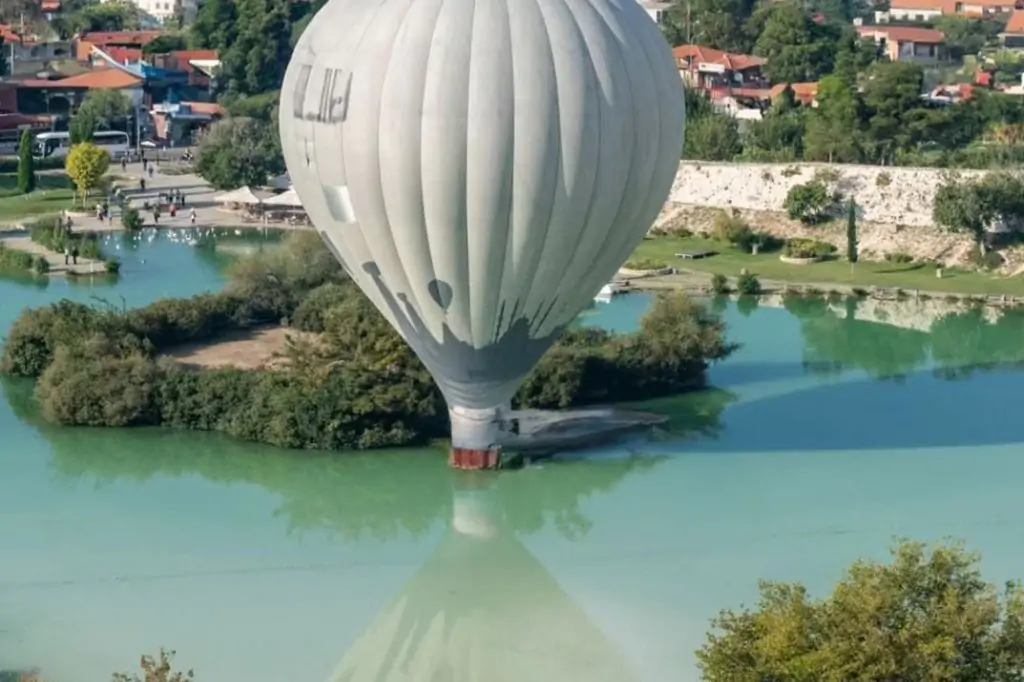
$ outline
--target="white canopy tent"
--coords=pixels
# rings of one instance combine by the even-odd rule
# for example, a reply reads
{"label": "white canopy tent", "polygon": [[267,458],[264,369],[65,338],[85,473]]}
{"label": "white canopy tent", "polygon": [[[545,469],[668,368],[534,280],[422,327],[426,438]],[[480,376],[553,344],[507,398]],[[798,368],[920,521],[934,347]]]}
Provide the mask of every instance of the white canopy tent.
{"label": "white canopy tent", "polygon": [[279,207],[302,208],[302,203],[295,189],[293,188],[281,194],[266,199],[263,203],[265,206]]}
{"label": "white canopy tent", "polygon": [[244,186],[217,196],[213,199],[219,203],[230,204],[257,205],[262,203],[262,201],[249,186]]}

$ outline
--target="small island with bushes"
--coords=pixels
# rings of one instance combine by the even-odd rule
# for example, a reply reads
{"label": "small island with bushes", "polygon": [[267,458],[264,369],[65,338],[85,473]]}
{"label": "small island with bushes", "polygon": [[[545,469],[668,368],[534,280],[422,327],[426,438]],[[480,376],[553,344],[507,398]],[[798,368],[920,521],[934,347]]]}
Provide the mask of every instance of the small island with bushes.
{"label": "small island with bushes", "polygon": [[[230,281],[224,292],[183,299],[164,299],[140,309],[123,309],[107,303],[92,306],[66,301],[22,313],[4,343],[0,369],[6,375],[37,379],[35,394],[45,419],[58,424],[88,426],[160,426],[223,432],[243,439],[302,449],[358,449],[419,444],[444,436],[448,429],[446,404],[428,373],[406,344],[346,275],[315,233],[293,233],[282,245],[239,259],[230,270]],[[558,409],[598,403],[637,401],[701,389],[709,362],[727,357],[735,348],[725,338],[723,322],[708,309],[678,292],[659,297],[636,333],[618,336],[598,329],[570,330],[544,357],[518,392],[517,403],[523,407]],[[182,347],[214,344],[235,333],[283,327],[287,332],[276,362],[254,367],[188,365],[170,357]]]}

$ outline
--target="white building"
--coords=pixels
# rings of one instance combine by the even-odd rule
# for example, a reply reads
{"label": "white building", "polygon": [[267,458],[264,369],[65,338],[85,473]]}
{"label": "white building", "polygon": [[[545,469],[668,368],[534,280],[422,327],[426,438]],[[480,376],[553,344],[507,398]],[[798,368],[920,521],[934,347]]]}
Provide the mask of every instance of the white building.
{"label": "white building", "polygon": [[670,2],[658,2],[651,0],[638,0],[655,23],[661,24],[667,12],[674,4]]}
{"label": "white building", "polygon": [[176,5],[180,1],[181,9],[185,23],[189,24],[194,20],[198,10],[198,0],[104,0],[104,2],[123,2],[128,1],[137,6],[144,17],[150,17],[160,23],[167,23],[175,19],[176,11]]}

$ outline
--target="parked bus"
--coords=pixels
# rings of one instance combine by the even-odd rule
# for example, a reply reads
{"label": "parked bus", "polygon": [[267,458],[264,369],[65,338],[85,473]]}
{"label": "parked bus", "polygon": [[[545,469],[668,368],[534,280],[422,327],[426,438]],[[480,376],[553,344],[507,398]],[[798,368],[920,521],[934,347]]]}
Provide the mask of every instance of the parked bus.
{"label": "parked bus", "polygon": [[[70,133],[65,131],[40,133],[35,138],[35,155],[42,157],[54,156],[59,157],[66,156],[71,146]],[[109,152],[112,159],[117,160],[130,153],[131,147],[128,134],[123,131],[98,131],[93,134],[93,143]]]}

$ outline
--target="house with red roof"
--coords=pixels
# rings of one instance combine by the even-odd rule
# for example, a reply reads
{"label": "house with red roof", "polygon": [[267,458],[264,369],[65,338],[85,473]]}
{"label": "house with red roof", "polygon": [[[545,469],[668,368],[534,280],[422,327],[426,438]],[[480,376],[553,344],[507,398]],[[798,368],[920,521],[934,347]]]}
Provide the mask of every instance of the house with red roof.
{"label": "house with red roof", "polygon": [[696,45],[682,45],[673,50],[682,79],[690,87],[708,92],[715,88],[730,87],[768,87],[762,73],[762,68],[767,61],[762,58],[748,55],[729,53],[709,47]]}
{"label": "house with red roof", "polygon": [[906,61],[924,65],[935,65],[948,61],[949,57],[944,35],[941,31],[917,27],[901,26],[877,25],[873,26],[863,26],[858,29],[861,39],[871,39],[879,45],[882,52],[892,61]]}
{"label": "house with red roof", "polygon": [[876,20],[881,21],[931,21],[941,16],[984,17],[1009,13],[1022,7],[1022,0],[891,0],[889,10],[876,12]]}
{"label": "house with red roof", "polygon": [[1011,49],[1020,48],[1024,48],[1024,10],[1018,10],[1011,13],[1003,32],[999,34],[1004,46]]}

